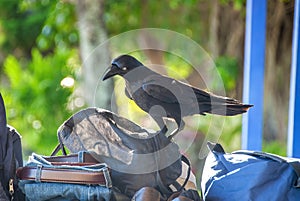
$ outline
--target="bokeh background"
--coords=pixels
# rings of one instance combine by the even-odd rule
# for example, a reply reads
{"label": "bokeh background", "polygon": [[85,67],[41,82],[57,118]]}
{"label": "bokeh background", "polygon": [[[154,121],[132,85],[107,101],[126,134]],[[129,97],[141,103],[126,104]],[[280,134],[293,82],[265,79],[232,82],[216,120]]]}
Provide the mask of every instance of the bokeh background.
{"label": "bokeh background", "polygon": [[[4,98],[7,109],[8,122],[18,130],[23,137],[23,148],[25,157],[31,153],[50,154],[57,143],[56,130],[69,116],[83,108],[94,106],[109,109],[113,107],[122,114],[130,113],[131,120],[148,125],[149,118],[130,101],[126,104],[118,99],[121,93],[116,93],[120,80],[116,79],[99,84],[100,77],[116,52],[112,52],[109,48],[96,48],[101,44],[113,37],[131,30],[151,27],[171,30],[184,35],[199,44],[212,58],[224,85],[226,96],[242,100],[245,24],[246,0],[171,0],[167,1],[137,0],[120,1],[113,0],[0,0],[0,90]],[[292,34],[294,5],[294,0],[268,0],[264,110],[264,136],[263,151],[286,155],[286,143],[290,74]],[[192,85],[199,86],[199,77],[193,68],[181,59],[165,52],[148,50],[136,52],[132,54],[144,62],[157,64],[155,70],[166,75],[183,78]],[[219,127],[210,127],[212,119],[208,114],[208,117],[195,117],[195,126],[189,126],[197,134],[190,137],[187,133],[177,140],[183,147],[185,142],[191,143],[183,150],[191,159],[195,171],[199,176],[203,161],[199,156],[200,148],[209,128],[212,133],[220,131]],[[241,124],[241,116],[227,118],[222,128],[222,134],[217,140],[225,147],[226,151],[232,151],[240,148]],[[141,35],[140,44],[158,43],[155,37],[145,33]],[[101,96],[95,96],[95,86],[101,91]],[[217,86],[210,91],[219,92]]]}

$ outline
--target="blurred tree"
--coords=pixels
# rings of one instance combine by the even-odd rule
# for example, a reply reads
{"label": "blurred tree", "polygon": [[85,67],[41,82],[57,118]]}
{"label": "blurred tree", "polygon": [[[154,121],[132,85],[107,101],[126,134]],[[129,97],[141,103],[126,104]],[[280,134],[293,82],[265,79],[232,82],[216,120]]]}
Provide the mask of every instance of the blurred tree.
{"label": "blurred tree", "polygon": [[[268,7],[267,19],[266,54],[265,79],[264,114],[264,137],[266,141],[263,147],[265,150],[269,150],[268,145],[270,142],[273,152],[276,144],[278,153],[285,153],[288,115],[289,81],[291,58],[291,52],[294,5],[294,0],[276,1],[268,0]],[[231,1],[233,0],[221,0],[223,1],[213,0],[212,5],[211,16],[208,22],[211,26],[209,36],[210,49],[215,58],[224,55],[236,58],[239,66],[239,74],[236,88],[237,96],[241,97],[243,71],[244,33],[244,29],[245,1],[241,0]]]}
{"label": "blurred tree", "polygon": [[[104,42],[107,40],[107,35],[104,20],[103,22],[104,8],[104,0],[89,0],[83,1],[79,0],[76,2],[78,21],[80,40],[80,50],[82,62],[82,69],[83,83],[82,81],[84,96],[88,106],[95,106],[110,109],[113,86],[111,79],[107,82],[99,84],[98,83],[104,73],[105,69],[109,67],[110,61],[110,54],[108,44]],[[99,91],[101,93],[96,93]]]}
{"label": "blurred tree", "polygon": [[289,95],[290,73],[291,61],[292,39],[293,22],[294,12],[294,0],[276,1],[272,1],[268,0],[268,7],[267,29],[266,54],[265,85],[265,94],[264,105],[265,109],[264,114],[264,132],[266,143],[266,147],[268,143],[274,144],[278,144],[277,150],[285,149],[286,145],[285,144],[287,137],[288,113]]}

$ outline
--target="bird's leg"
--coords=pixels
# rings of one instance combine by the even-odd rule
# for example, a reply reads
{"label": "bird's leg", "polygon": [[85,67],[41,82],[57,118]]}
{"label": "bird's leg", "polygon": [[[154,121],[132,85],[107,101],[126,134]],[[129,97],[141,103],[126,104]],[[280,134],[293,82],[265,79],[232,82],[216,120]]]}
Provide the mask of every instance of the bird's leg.
{"label": "bird's leg", "polygon": [[176,133],[177,135],[179,131],[180,133],[181,129],[182,131],[185,125],[184,121],[181,120],[180,124],[178,124],[178,128],[171,133],[168,137],[168,139],[173,139],[171,138],[175,137]]}
{"label": "bird's leg", "polygon": [[162,129],[161,127],[160,133],[166,134],[168,130],[167,126],[165,124]]}
{"label": "bird's leg", "polygon": [[156,133],[160,134],[164,134],[165,135],[167,133],[168,129],[162,117],[156,117],[152,116],[152,117],[158,125],[161,130]]}
{"label": "bird's leg", "polygon": [[160,127],[160,131],[156,132],[159,134],[161,134],[165,135],[167,133],[168,129],[166,125],[162,125],[164,126]]}

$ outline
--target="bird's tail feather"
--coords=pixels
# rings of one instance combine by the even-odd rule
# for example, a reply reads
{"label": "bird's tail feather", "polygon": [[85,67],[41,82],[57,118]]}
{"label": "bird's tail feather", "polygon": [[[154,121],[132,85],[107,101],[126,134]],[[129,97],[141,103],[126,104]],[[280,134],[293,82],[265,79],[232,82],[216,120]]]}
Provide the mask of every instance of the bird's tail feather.
{"label": "bird's tail feather", "polygon": [[220,115],[225,116],[232,116],[240,114],[247,112],[249,108],[253,106],[254,105],[240,103],[239,101],[225,97],[217,96],[211,96],[210,98],[210,102],[203,103],[199,103],[200,111],[203,113],[207,113]]}
{"label": "bird's tail feather", "polygon": [[196,96],[200,112],[200,114],[204,115],[207,113],[220,115],[227,116],[231,116],[241,114],[247,112],[248,109],[254,105],[244,104],[235,99],[230,98],[216,95],[205,91],[194,88],[193,87],[194,93]]}
{"label": "bird's tail feather", "polygon": [[253,105],[243,104],[239,103],[241,104],[231,104],[217,105],[213,105],[212,104],[211,109],[208,113],[220,115],[227,116],[232,116],[240,114],[247,112],[250,107]]}

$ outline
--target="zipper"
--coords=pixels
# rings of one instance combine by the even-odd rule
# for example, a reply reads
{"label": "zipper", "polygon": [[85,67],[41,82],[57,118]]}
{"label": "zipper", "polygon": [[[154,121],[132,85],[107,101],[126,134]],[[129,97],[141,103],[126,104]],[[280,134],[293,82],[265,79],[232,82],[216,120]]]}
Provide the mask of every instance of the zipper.
{"label": "zipper", "polygon": [[13,200],[14,188],[14,186],[13,179],[10,179],[9,182],[9,192],[11,196],[11,200]]}

